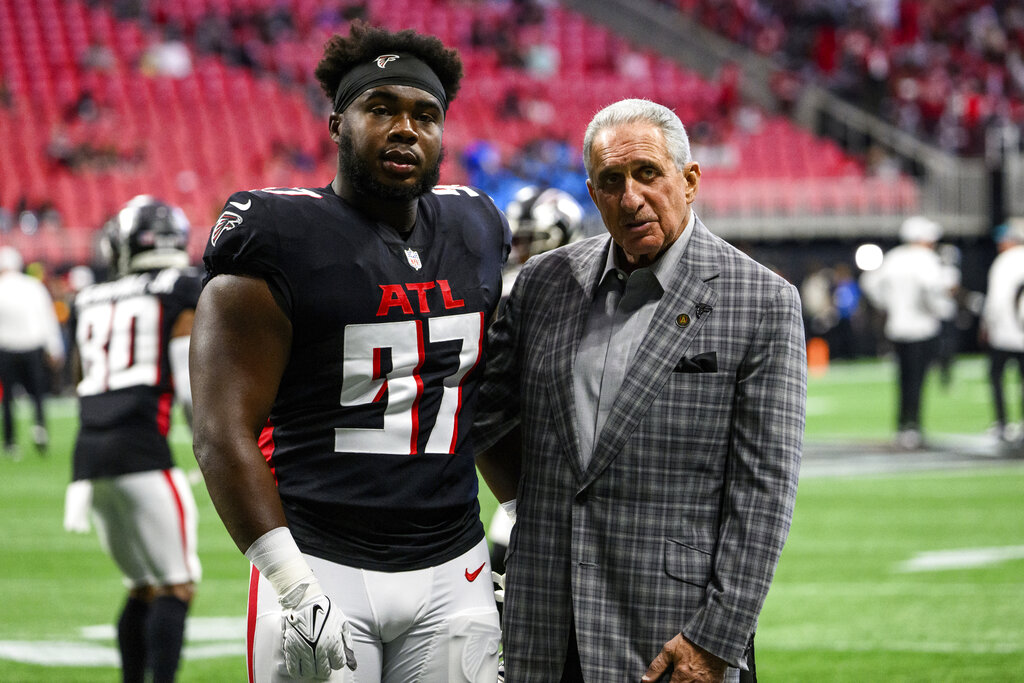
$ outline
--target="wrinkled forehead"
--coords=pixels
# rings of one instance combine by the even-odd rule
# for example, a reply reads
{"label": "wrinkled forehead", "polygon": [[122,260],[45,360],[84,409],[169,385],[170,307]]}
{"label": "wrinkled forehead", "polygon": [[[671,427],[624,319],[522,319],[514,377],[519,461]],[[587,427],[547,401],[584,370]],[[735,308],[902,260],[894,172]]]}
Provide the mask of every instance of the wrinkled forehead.
{"label": "wrinkled forehead", "polygon": [[591,165],[595,175],[608,170],[629,168],[638,165],[653,165],[662,166],[672,163],[662,131],[656,125],[646,122],[630,122],[606,128],[598,132],[594,139],[590,152]]}

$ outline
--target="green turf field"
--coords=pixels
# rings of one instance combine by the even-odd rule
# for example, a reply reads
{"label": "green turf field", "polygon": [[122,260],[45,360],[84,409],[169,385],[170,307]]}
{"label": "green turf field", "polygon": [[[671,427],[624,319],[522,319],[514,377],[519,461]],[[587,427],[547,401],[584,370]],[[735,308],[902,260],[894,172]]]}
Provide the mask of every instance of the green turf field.
{"label": "green turf field", "polygon": [[[980,461],[977,467],[931,468],[900,474],[865,471],[838,477],[819,473],[801,480],[792,532],[762,615],[757,641],[758,672],[760,681],[1024,681],[1024,460]],[[0,461],[0,497],[6,519],[0,539],[0,681],[118,681],[112,625],[124,599],[119,577],[93,535],[70,535],[61,529],[62,503],[75,424],[73,401],[55,400],[50,404],[51,456],[42,460],[33,454],[25,427],[21,431],[25,456],[21,462]],[[194,489],[201,514],[200,551],[205,573],[191,615],[181,681],[244,681],[243,634],[247,564],[224,531],[198,478]],[[892,365],[884,361],[835,364],[824,377],[810,379],[808,411],[808,452],[815,444],[845,442],[876,449],[890,439],[894,396]],[[992,420],[982,360],[960,359],[947,390],[931,377],[925,397],[924,425],[937,441],[954,434],[983,435]],[[187,429],[171,431],[181,466],[194,472]],[[481,495],[484,520],[490,519],[494,499]],[[1015,411],[1020,391],[1014,384],[1008,391]],[[64,666],[43,666],[37,662],[63,662]],[[892,452],[893,461],[908,456]]]}

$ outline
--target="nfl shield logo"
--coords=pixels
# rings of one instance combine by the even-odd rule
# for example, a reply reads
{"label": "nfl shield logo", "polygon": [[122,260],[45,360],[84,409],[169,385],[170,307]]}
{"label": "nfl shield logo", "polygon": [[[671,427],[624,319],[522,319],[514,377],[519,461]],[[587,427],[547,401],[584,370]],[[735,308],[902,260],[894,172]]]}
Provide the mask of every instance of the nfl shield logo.
{"label": "nfl shield logo", "polygon": [[411,267],[418,271],[422,267],[422,263],[418,252],[411,248],[407,248],[404,253],[405,253],[408,262]]}

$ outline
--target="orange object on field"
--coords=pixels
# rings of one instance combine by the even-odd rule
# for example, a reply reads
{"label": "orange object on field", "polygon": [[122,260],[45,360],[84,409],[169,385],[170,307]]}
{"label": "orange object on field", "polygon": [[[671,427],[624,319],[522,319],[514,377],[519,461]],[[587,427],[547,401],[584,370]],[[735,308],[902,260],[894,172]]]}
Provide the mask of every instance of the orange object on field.
{"label": "orange object on field", "polygon": [[827,342],[822,337],[812,337],[807,344],[807,355],[808,369],[811,374],[817,376],[823,376],[827,371],[829,363],[829,347]]}

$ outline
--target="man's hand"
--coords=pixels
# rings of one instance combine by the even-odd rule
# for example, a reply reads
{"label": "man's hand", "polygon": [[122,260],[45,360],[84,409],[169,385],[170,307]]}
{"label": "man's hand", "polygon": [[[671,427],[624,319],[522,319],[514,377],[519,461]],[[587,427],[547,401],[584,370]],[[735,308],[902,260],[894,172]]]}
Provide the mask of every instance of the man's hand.
{"label": "man's hand", "polygon": [[726,662],[689,641],[681,634],[677,634],[673,639],[664,645],[662,650],[652,663],[642,679],[642,683],[653,683],[665,672],[671,670],[670,683],[713,683],[723,681],[727,666]]}
{"label": "man's hand", "polygon": [[[317,583],[300,585],[281,600],[284,609],[282,619],[284,668],[288,676],[294,678],[327,680],[333,671],[347,666],[354,671],[357,667],[352,648],[350,627],[342,611],[331,603]],[[293,608],[287,606],[298,602]]]}

